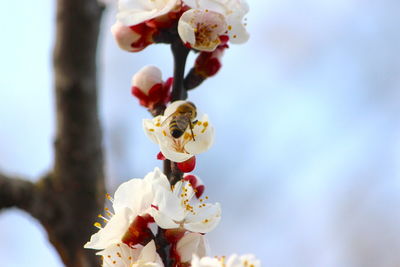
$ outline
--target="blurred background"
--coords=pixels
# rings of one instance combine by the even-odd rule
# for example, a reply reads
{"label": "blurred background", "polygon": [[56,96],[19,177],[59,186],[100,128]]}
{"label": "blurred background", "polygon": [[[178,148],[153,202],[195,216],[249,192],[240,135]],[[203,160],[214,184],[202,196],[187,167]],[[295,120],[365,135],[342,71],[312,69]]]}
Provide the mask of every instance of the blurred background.
{"label": "blurred background", "polygon": [[[248,0],[251,10],[247,17],[251,39],[244,45],[232,45],[223,58],[223,67],[217,76],[208,80],[188,96],[202,112],[208,113],[216,129],[216,142],[209,152],[199,155],[196,172],[206,184],[206,192],[210,199],[222,203],[223,215],[220,226],[208,235],[213,255],[225,255],[233,253],[254,253],[262,260],[263,266],[280,267],[400,267],[400,56],[400,2],[396,0],[270,0],[266,1]],[[35,180],[52,166],[55,115],[52,87],[52,49],[54,41],[55,3],[49,0],[35,1],[5,1],[0,11],[2,34],[0,46],[0,169]],[[115,7],[110,7],[104,14],[98,57],[101,119],[104,131],[108,191],[112,193],[120,183],[130,178],[141,177],[161,163],[155,159],[157,147],[146,138],[141,127],[141,120],[150,116],[130,94],[130,77],[144,65],[155,64],[163,70],[164,79],[172,75],[172,57],[166,45],[151,46],[140,53],[132,54],[119,50],[112,39],[110,28],[114,21]],[[1,266],[62,266],[60,259],[51,246],[41,225],[20,210],[8,210],[0,214],[0,252]],[[194,58],[193,54],[187,63],[190,68]]]}

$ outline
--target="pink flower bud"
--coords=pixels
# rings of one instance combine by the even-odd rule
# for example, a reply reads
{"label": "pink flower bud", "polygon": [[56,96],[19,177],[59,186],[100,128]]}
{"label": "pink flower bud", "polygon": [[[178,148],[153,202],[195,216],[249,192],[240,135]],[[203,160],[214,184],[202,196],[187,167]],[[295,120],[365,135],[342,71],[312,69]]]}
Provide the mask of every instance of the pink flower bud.
{"label": "pink flower bud", "polygon": [[124,50],[131,52],[137,52],[142,50],[149,45],[153,43],[153,36],[157,33],[157,29],[148,26],[144,23],[139,24],[132,26],[126,26],[121,23],[117,21],[111,28],[111,31],[119,47]]}
{"label": "pink flower bud", "polygon": [[161,71],[157,67],[153,66],[146,66],[135,74],[132,79],[132,94],[138,98],[141,105],[151,109],[160,104],[164,104],[168,102],[170,97],[170,91],[173,79],[169,78],[166,82],[163,81]]}

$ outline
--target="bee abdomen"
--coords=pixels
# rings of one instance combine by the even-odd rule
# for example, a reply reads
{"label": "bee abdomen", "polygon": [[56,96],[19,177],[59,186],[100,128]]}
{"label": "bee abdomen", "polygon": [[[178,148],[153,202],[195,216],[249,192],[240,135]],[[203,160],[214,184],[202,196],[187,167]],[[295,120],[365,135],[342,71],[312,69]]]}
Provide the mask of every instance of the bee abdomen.
{"label": "bee abdomen", "polygon": [[184,132],[185,131],[182,131],[179,127],[178,121],[175,119],[170,122],[169,129],[171,134],[174,138],[178,138],[182,136]]}
{"label": "bee abdomen", "polygon": [[182,136],[184,132],[179,129],[175,128],[176,129],[169,129],[171,130],[171,134],[174,138],[178,138]]}

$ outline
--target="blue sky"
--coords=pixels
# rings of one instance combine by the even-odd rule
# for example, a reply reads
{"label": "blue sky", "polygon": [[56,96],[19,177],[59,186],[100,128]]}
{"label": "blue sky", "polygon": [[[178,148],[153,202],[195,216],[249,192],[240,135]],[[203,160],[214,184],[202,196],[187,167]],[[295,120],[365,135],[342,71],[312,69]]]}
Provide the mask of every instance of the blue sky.
{"label": "blue sky", "polygon": [[[222,202],[223,218],[220,226],[208,235],[214,255],[253,252],[261,258],[264,266],[389,267],[399,265],[400,234],[399,229],[400,145],[399,110],[400,60],[398,50],[400,39],[398,32],[400,4],[395,1],[350,0],[262,1],[249,0],[248,29],[252,37],[246,45],[232,46],[225,55],[221,72],[192,92],[189,97],[201,111],[208,114],[216,129],[216,142],[210,151],[199,156],[196,172],[204,181],[211,200]],[[54,120],[51,57],[54,35],[54,2],[46,0],[35,2],[25,0],[17,2],[8,1],[0,12],[0,21],[4,26],[0,54],[1,62],[0,93],[0,169],[35,179],[51,167]],[[165,78],[172,74],[172,60],[168,47],[163,45],[149,47],[141,53],[131,54],[119,50],[112,39],[109,29],[113,22],[115,10],[105,12],[99,50],[99,71],[101,114],[104,131],[109,191],[113,192],[119,183],[133,177],[141,177],[160,164],[155,158],[158,149],[142,134],[141,119],[150,116],[129,93],[130,77],[144,65],[153,64],[161,68]],[[38,223],[22,212],[11,210],[0,215],[0,257],[4,266],[62,266]],[[194,60],[192,55],[187,66]]]}

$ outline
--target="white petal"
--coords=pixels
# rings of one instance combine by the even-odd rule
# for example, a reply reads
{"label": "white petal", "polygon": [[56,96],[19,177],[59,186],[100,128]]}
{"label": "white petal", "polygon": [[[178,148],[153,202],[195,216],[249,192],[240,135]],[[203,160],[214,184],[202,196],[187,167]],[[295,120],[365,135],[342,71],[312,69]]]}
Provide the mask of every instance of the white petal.
{"label": "white petal", "polygon": [[153,172],[148,173],[144,178],[144,180],[152,185],[154,191],[158,190],[158,187],[160,187],[166,190],[170,190],[171,185],[170,184],[166,175],[157,167],[156,167]]}
{"label": "white petal", "polygon": [[206,204],[206,206],[196,210],[197,213],[195,215],[189,214],[185,219],[184,228],[192,232],[207,233],[211,231],[218,225],[221,218],[221,212],[220,203],[213,204]]}
{"label": "white petal", "polygon": [[193,255],[192,261],[191,263],[191,267],[225,267],[220,260],[214,257],[213,258],[209,257],[204,257],[200,258],[196,255]]}
{"label": "white petal", "polygon": [[180,19],[178,23],[178,32],[181,39],[184,44],[188,43],[192,45],[195,44],[196,40],[195,33],[193,27],[187,21]]}
{"label": "white petal", "polygon": [[261,265],[260,261],[253,255],[251,254],[247,254],[239,256],[236,254],[232,254],[234,255],[229,256],[226,261],[226,267],[245,267],[249,266],[260,267]]}
{"label": "white petal", "polygon": [[[195,125],[193,131],[193,132],[195,136],[195,141],[191,140],[185,145],[185,149],[188,153],[193,154],[199,154],[206,151],[210,148],[214,141],[214,129],[208,120],[208,116],[207,115],[203,115],[202,119],[199,121],[203,123],[203,124],[199,126],[200,125]],[[208,126],[204,126],[204,122],[206,122]]]}
{"label": "white petal", "polygon": [[157,127],[155,125],[155,121],[156,121],[162,117],[160,116],[157,117],[153,119],[143,119],[142,122],[143,128],[145,133],[150,139],[152,141],[156,144],[158,144],[158,140],[157,135],[158,133],[159,135]]}
{"label": "white petal", "polygon": [[181,262],[187,262],[191,261],[192,257],[193,253],[194,254],[200,257],[207,255],[209,248],[208,249],[208,244],[204,236],[204,235],[197,233],[187,233],[178,241],[177,246],[177,250],[180,257]]}
{"label": "white petal", "polygon": [[230,27],[231,30],[228,31],[229,39],[229,41],[235,44],[239,44],[247,42],[249,38],[249,35],[242,21],[242,17],[237,17],[233,15],[228,17],[227,18],[227,22]]}
{"label": "white petal", "polygon": [[226,4],[221,1],[211,0],[185,0],[185,4],[193,8],[206,10],[205,9],[216,12],[224,14],[225,13],[227,9]]}
{"label": "white petal", "polygon": [[142,248],[138,247],[132,248],[127,245],[123,243],[119,243],[110,246],[105,249],[95,254],[103,256],[103,265],[101,266],[108,267],[122,267],[129,266],[137,260],[140,252]]}
{"label": "white petal", "polygon": [[125,182],[118,187],[114,195],[113,208],[116,214],[122,209],[128,208],[135,213],[139,212],[140,203],[146,194],[151,193],[151,186],[145,183],[144,183],[142,179],[132,179],[126,182]]}
{"label": "white petal", "polygon": [[153,204],[157,208],[151,208],[150,213],[156,222],[160,227],[164,229],[169,229],[176,228],[180,225],[176,222],[182,221],[184,217],[184,211],[182,205],[181,207],[180,199],[173,194],[171,190],[157,190],[155,198]]}
{"label": "white petal", "polygon": [[105,226],[105,227],[101,229],[96,233],[92,235],[90,241],[85,244],[83,248],[100,249],[104,249],[113,244],[120,243],[123,236],[126,232],[131,222],[132,217],[133,215],[129,208],[124,208],[114,215]]}
{"label": "white petal", "polygon": [[183,162],[189,159],[194,155],[192,154],[190,154],[178,152],[171,148],[168,143],[164,142],[160,144],[160,149],[163,155],[168,159],[174,162],[180,163],[178,162]]}
{"label": "white petal", "polygon": [[135,1],[131,0],[120,0],[118,7],[119,11],[116,18],[124,24],[129,26],[138,24],[143,22],[166,14],[172,10],[177,4],[178,0],[156,0],[152,1],[144,0]]}
{"label": "white petal", "polygon": [[142,250],[139,257],[139,261],[150,262],[155,262],[157,253],[156,250],[156,248],[154,240],[151,240]]}

